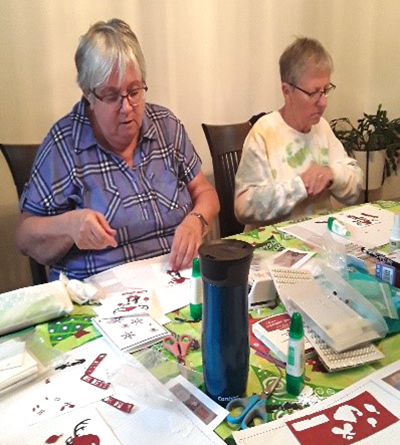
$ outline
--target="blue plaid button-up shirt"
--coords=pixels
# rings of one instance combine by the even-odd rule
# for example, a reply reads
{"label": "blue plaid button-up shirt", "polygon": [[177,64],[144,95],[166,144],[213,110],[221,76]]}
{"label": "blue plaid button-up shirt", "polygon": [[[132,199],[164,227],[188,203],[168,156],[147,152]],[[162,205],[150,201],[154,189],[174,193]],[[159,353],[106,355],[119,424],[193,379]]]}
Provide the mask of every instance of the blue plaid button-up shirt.
{"label": "blue plaid button-up shirt", "polygon": [[167,109],[157,105],[146,104],[144,117],[137,148],[134,153],[134,165],[131,170],[123,159],[101,147],[96,140],[85,107],[86,101],[82,99],[71,112],[55,124],[43,142],[37,154],[30,179],[26,185],[20,203],[21,210],[40,216],[56,215],[76,209],[90,208],[104,214],[111,227],[117,230],[116,238],[118,247],[99,250],[80,250],[74,245],[61,261],[50,268],[50,280],[57,279],[61,271],[71,278],[82,279],[111,267],[131,261],[168,253],[171,248],[175,229],[193,207],[187,184],[200,172],[201,162],[180,121]]}

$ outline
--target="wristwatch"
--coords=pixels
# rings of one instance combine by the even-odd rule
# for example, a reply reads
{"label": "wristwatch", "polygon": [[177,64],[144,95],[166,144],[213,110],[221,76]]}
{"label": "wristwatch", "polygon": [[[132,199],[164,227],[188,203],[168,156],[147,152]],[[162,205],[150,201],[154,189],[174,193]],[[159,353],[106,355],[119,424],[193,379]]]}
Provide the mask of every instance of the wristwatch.
{"label": "wristwatch", "polygon": [[187,215],[189,216],[193,216],[197,217],[200,221],[202,225],[202,234],[203,236],[209,226],[208,222],[207,221],[202,214],[193,212],[192,212]]}

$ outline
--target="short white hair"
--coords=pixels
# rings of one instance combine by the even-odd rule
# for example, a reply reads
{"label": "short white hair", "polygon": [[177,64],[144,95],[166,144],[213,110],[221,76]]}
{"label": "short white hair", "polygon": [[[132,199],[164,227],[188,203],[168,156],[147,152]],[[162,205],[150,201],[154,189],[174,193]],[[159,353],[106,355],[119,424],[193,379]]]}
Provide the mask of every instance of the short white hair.
{"label": "short white hair", "polygon": [[279,61],[281,81],[291,84],[297,84],[302,74],[310,67],[314,68],[317,70],[326,70],[331,74],[333,71],[333,61],[330,55],[320,42],[315,39],[309,38],[297,38],[294,42],[288,46],[282,54]]}
{"label": "short white hair", "polygon": [[119,79],[121,83],[127,67],[131,65],[141,74],[142,81],[146,82],[146,68],[144,56],[137,38],[127,23],[119,19],[114,18],[106,22],[100,21],[91,26],[87,32],[81,38],[75,56],[75,62],[77,70],[77,82],[83,92],[88,92],[106,83],[110,76],[114,67],[117,66]]}

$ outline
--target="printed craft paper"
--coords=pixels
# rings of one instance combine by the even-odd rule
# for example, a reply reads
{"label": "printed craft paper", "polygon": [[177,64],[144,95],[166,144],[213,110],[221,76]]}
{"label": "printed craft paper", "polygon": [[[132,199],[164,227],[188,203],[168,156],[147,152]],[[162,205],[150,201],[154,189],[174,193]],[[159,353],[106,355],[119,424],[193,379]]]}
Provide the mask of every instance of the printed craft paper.
{"label": "printed craft paper", "polygon": [[343,403],[329,408],[312,415],[309,415],[293,421],[287,422],[288,426],[301,445],[314,445],[316,436],[318,438],[318,445],[350,445],[377,434],[400,420],[389,411],[374,397],[368,392],[364,392],[354,398]]}
{"label": "printed craft paper", "polygon": [[[351,234],[350,240],[334,234],[334,239],[340,243],[347,244],[351,242],[358,245],[370,248],[378,247],[388,243],[391,229],[393,224],[394,216],[393,212],[379,208],[371,204],[365,204],[353,209],[348,209],[331,215],[343,222]],[[322,239],[327,231],[328,216],[320,216],[309,220],[279,228],[280,231],[290,234],[307,242],[322,245]]]}
{"label": "printed craft paper", "polygon": [[[56,367],[53,372],[21,393],[22,403],[15,399],[15,409],[30,425],[63,415],[112,395],[114,391],[110,383],[109,375],[118,363],[117,357],[104,340],[99,340],[72,352],[67,361],[62,365]],[[8,406],[12,409],[12,405]]]}
{"label": "printed craft paper", "polygon": [[117,439],[112,431],[99,414],[95,408],[89,406],[89,408],[78,410],[59,419],[55,422],[51,420],[40,425],[40,428],[36,428],[31,432],[30,436],[25,438],[21,444],[32,445],[45,444],[66,445],[121,445],[121,442]]}
{"label": "printed craft paper", "polygon": [[123,293],[135,289],[150,289],[154,291],[151,298],[150,313],[153,318],[162,323],[170,322],[167,317],[161,318],[166,314],[185,306],[189,303],[191,268],[179,271],[170,271],[169,260],[169,255],[164,255],[158,257],[127,263],[89,277],[86,281],[91,283],[99,287],[109,296],[117,293]]}
{"label": "printed craft paper", "polygon": [[95,307],[95,311],[100,318],[123,317],[128,316],[148,314],[150,309],[150,292],[148,289],[140,288],[132,288],[122,292],[113,294],[101,301],[101,306]]}

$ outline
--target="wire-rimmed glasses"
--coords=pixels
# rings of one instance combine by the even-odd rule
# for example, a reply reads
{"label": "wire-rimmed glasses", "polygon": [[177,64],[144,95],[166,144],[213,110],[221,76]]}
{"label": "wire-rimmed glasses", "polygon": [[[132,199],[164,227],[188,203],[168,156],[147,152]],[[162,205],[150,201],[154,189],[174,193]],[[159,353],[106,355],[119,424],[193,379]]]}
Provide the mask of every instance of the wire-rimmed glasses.
{"label": "wire-rimmed glasses", "polygon": [[335,90],[336,87],[337,86],[331,83],[327,87],[322,90],[318,90],[313,92],[309,92],[294,84],[290,83],[289,83],[293,88],[297,89],[305,94],[309,96],[310,99],[315,101],[317,102],[322,96],[323,94],[326,98],[327,97]]}
{"label": "wire-rimmed glasses", "polygon": [[96,98],[102,102],[115,108],[120,108],[122,105],[124,99],[126,98],[131,106],[136,107],[145,100],[146,93],[149,89],[145,83],[142,87],[136,87],[127,93],[128,94],[123,95],[118,92],[109,92],[103,96],[99,96],[94,89],[91,91]]}

